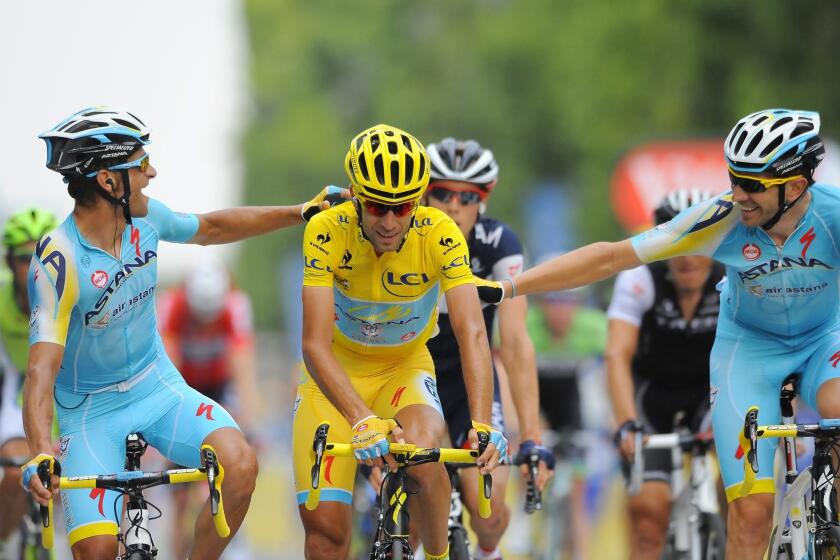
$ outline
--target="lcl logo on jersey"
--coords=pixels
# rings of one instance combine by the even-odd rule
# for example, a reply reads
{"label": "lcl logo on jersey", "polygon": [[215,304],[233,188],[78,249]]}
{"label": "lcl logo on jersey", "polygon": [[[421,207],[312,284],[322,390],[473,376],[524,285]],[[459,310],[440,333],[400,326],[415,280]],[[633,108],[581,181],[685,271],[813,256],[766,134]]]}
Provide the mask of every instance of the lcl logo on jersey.
{"label": "lcl logo on jersey", "polygon": [[431,281],[429,277],[425,272],[411,272],[400,274],[394,272],[387,268],[383,273],[381,279],[382,285],[389,294],[399,297],[414,297],[418,295],[417,287],[423,286]]}
{"label": "lcl logo on jersey", "polygon": [[91,274],[91,281],[93,285],[97,288],[102,288],[108,283],[109,277],[107,272],[102,270],[97,270]]}
{"label": "lcl logo on jersey", "polygon": [[760,248],[756,245],[752,243],[748,243],[743,246],[742,250],[742,254],[745,259],[752,261],[757,260],[761,256],[761,252]]}

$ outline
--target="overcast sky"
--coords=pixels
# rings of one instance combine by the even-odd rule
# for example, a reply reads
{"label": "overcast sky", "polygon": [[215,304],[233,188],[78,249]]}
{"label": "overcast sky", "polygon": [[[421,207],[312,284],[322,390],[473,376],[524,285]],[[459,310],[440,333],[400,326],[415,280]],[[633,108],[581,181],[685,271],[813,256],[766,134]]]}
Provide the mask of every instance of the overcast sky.
{"label": "overcast sky", "polygon": [[[206,211],[238,203],[241,191],[241,166],[238,145],[247,111],[248,47],[241,0],[145,0],[141,2],[120,2],[96,0],[50,0],[42,2],[5,2],[0,20],[0,147],[0,220],[24,205],[38,204],[65,216],[73,206],[59,175],[46,169],[44,143],[36,136],[72,113],[89,106],[105,104],[127,107],[152,128],[152,144],[147,149],[159,174],[145,192],[179,211]],[[208,249],[161,244],[161,275],[168,279]]]}

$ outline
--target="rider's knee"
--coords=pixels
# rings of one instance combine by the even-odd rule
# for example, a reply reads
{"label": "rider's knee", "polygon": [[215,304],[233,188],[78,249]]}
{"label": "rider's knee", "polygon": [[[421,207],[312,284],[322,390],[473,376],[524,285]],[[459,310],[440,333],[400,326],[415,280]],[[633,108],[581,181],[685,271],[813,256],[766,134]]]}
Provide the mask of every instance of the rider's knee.
{"label": "rider's knee", "polygon": [[494,504],[492,507],[492,513],[490,517],[485,519],[481,518],[476,511],[470,518],[473,530],[477,533],[487,533],[500,535],[507,527],[510,519],[510,509],[503,503],[498,505]]}
{"label": "rider's knee", "polygon": [[329,559],[346,557],[350,547],[350,534],[349,515],[345,523],[342,515],[332,515],[328,513],[317,515],[303,515],[302,519],[305,531],[305,541],[306,559]]}
{"label": "rider's knee", "polygon": [[236,485],[242,494],[246,494],[250,496],[254,492],[259,468],[257,457],[255,452],[252,447],[243,440],[241,444],[237,446],[236,454],[227,463],[223,463],[226,480],[236,481]]}
{"label": "rider's knee", "polygon": [[94,537],[86,538],[74,543],[71,550],[75,560],[113,560],[117,554],[117,538],[111,535],[100,535]]}
{"label": "rider's knee", "polygon": [[833,379],[821,385],[817,393],[817,409],[821,417],[826,418],[836,418],[840,417],[840,379]]}
{"label": "rider's knee", "polygon": [[758,494],[735,500],[729,504],[727,519],[729,527],[728,534],[730,538],[760,542],[765,541],[771,528],[774,502],[772,494]]}

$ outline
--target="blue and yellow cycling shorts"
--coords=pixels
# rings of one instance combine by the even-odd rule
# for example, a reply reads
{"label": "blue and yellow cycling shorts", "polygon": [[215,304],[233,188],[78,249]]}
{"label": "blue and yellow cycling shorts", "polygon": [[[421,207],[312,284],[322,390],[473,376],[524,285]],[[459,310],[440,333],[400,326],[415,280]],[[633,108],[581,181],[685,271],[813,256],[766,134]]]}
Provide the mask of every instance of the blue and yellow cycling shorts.
{"label": "blue and yellow cycling shorts", "polygon": [[[421,404],[431,406],[443,417],[436,386],[433,362],[425,346],[399,361],[361,360],[358,355],[334,345],[333,350],[356,391],[375,414],[384,418],[395,418],[401,410],[411,405]],[[294,471],[298,505],[304,504],[311,484],[310,472],[314,459],[312,445],[316,428],[324,421],[330,422],[329,441],[339,443],[350,443],[352,437],[350,424],[330,402],[304,367],[295,403],[293,434]],[[321,501],[351,503],[357,463],[354,458],[324,457],[321,474]]]}
{"label": "blue and yellow cycling shorts", "polygon": [[[78,393],[59,386],[55,388],[56,409],[58,414],[60,435],[59,458],[64,476],[78,476],[122,472],[125,464],[125,438],[131,433],[137,433],[170,460],[186,467],[198,467],[200,462],[200,446],[208,435],[219,428],[228,427],[238,428],[229,413],[217,403],[188,386],[168,358],[161,356],[142,372],[110,390],[90,393]],[[122,500],[117,492],[103,489],[61,491],[65,523],[70,545],[88,537],[118,534],[117,518],[122,514]]]}
{"label": "blue and yellow cycling shorts", "polygon": [[[792,373],[800,373],[799,396],[816,411],[816,394],[823,383],[840,376],[840,328],[810,337],[792,339],[787,343],[779,337],[763,334],[736,324],[721,313],[716,339],[710,357],[712,420],[717,452],[728,501],[738,498],[744,475],[744,460],[736,458],[739,430],[743,430],[744,416],[751,405],[759,406],[759,425],[779,424],[780,420],[779,396],[782,381]],[[774,455],[779,439],[761,439],[758,443],[759,472],[750,494],[775,493],[775,487],[773,478]]]}

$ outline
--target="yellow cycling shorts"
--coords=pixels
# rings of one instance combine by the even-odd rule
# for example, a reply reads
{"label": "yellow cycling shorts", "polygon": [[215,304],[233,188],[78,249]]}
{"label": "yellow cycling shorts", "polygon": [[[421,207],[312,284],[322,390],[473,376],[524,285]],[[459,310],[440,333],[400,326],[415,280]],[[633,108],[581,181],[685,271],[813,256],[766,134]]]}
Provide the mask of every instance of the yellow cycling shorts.
{"label": "yellow cycling shorts", "polygon": [[[376,415],[385,418],[394,418],[399,411],[411,405],[420,404],[431,406],[443,417],[437,390],[433,362],[427,349],[423,347],[409,357],[393,362],[362,360],[357,355],[333,347],[336,356],[348,375],[355,390]],[[293,436],[294,470],[298,505],[306,501],[311,483],[311,468],[314,462],[313,439],[317,427],[324,421],[330,422],[329,441],[339,443],[350,443],[352,437],[350,424],[329,401],[303,366],[294,409]],[[324,458],[322,465],[320,501],[335,501],[351,504],[357,461],[352,458],[328,456]]]}

